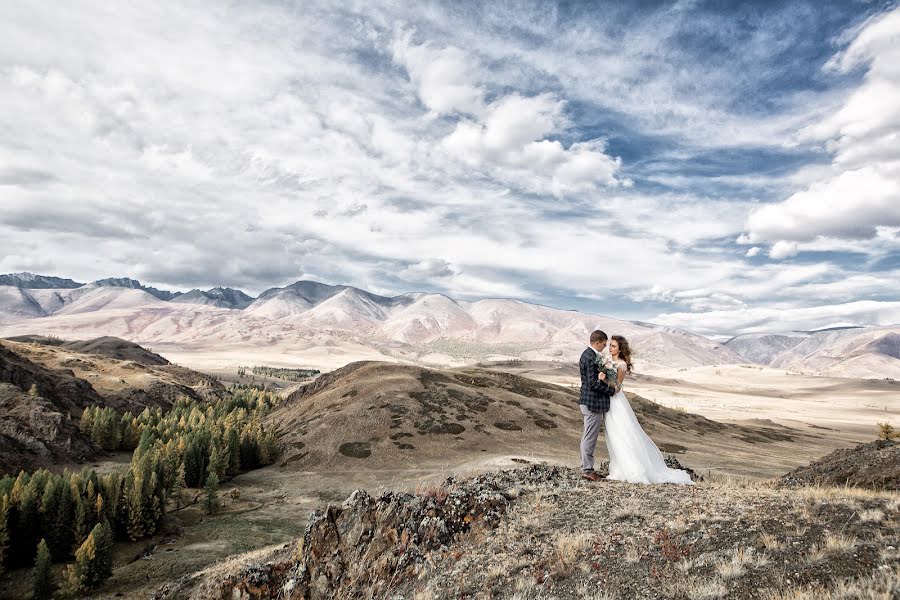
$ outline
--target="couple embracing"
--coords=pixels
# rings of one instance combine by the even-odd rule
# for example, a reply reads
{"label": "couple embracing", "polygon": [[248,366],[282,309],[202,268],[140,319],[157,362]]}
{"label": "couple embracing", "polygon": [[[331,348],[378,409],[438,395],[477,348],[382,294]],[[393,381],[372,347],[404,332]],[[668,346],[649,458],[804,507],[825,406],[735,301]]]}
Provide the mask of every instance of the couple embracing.
{"label": "couple embracing", "polygon": [[608,479],[638,483],[671,483],[691,485],[692,481],[686,471],[669,468],[657,447],[642,429],[622,390],[622,384],[632,369],[631,353],[626,338],[615,334],[610,341],[604,331],[594,330],[590,337],[590,345],[583,353],[579,362],[581,381],[580,407],[584,422],[584,430],[581,443],[582,477],[590,481],[597,481],[602,478],[594,469],[594,452],[599,432],[605,427],[605,437],[610,460]]}

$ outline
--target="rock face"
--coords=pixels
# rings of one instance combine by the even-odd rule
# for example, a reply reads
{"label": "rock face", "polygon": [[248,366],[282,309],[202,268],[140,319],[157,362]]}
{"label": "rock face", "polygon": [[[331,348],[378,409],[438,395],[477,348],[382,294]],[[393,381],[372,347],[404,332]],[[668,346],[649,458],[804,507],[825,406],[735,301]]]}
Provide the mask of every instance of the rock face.
{"label": "rock face", "polygon": [[196,289],[171,299],[174,303],[199,304],[232,309],[244,309],[252,303],[255,299],[237,289],[217,287],[204,291]]}
{"label": "rock face", "polygon": [[76,377],[71,370],[51,369],[32,361],[0,344],[0,383],[10,383],[26,393],[34,385],[39,395],[48,400],[61,412],[78,417],[86,406],[101,403],[101,398],[88,382]]}
{"label": "rock face", "polygon": [[198,585],[190,578],[166,587],[155,598],[284,598],[289,599],[382,598],[396,585],[409,581],[432,552],[444,551],[470,533],[490,531],[497,527],[512,502],[526,493],[524,485],[554,485],[563,480],[578,480],[570,469],[535,465],[522,470],[493,472],[462,481],[449,478],[441,484],[420,490],[417,494],[388,492],[376,498],[361,490],[354,491],[343,503],[312,514],[304,535],[293,554],[287,545],[263,562],[254,562],[224,576],[213,574]]}
{"label": "rock face", "polygon": [[128,278],[106,278],[92,282],[90,285],[98,287],[116,287],[142,290],[159,299],[165,301],[171,300],[180,296],[180,292],[172,292],[165,290],[160,290],[153,287],[145,286],[136,280]]}
{"label": "rock face", "polygon": [[31,289],[72,289],[80,287],[85,284],[68,279],[50,276],[38,275],[26,272],[21,272],[17,273],[7,274],[0,275],[0,285]]}
{"label": "rock face", "polygon": [[357,490],[340,506],[329,506],[326,510],[313,513],[303,539],[301,559],[289,572],[282,587],[290,598],[332,599],[338,593],[364,597],[378,597],[389,591],[391,583],[408,578],[427,553],[449,545],[457,535],[468,533],[472,528],[493,529],[508,507],[510,494],[500,484],[501,480],[484,475],[465,486],[455,487],[452,479],[424,495],[387,493],[377,498],[370,497],[364,490]]}
{"label": "rock face", "polygon": [[803,342],[807,335],[798,333],[794,335],[760,334],[751,334],[738,336],[726,341],[723,345],[744,357],[749,361],[757,364],[768,365],[779,355]]}
{"label": "rock face", "polygon": [[878,440],[849,449],[839,449],[807,466],[797,468],[782,477],[780,483],[789,486],[826,485],[861,487],[882,490],[900,490],[900,442],[885,440]]}
{"label": "rock face", "polygon": [[78,418],[71,417],[71,413],[62,411],[52,402],[43,397],[32,395],[9,383],[0,383],[0,474],[14,474],[20,469],[32,470],[38,467],[65,462],[79,462],[90,459],[101,450],[78,430]]}

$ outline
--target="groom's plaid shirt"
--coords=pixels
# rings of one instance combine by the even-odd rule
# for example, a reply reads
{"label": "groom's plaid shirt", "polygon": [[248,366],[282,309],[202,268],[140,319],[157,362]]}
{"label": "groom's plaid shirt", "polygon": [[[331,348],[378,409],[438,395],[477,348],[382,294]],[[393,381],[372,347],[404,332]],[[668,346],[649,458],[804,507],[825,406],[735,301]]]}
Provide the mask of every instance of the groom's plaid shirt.
{"label": "groom's plaid shirt", "polygon": [[615,392],[614,388],[599,380],[599,367],[597,363],[597,353],[589,346],[581,356],[579,365],[581,380],[580,405],[585,405],[591,412],[607,412],[610,407],[610,398]]}

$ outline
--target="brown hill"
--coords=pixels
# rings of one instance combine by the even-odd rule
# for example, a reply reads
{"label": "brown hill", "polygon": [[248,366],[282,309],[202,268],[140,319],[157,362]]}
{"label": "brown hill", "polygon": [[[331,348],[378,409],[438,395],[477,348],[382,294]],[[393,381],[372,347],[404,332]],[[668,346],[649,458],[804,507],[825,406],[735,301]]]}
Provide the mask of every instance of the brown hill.
{"label": "brown hill", "polygon": [[[515,455],[575,461],[583,422],[578,407],[577,390],[506,373],[476,368],[438,370],[380,362],[359,362],[329,373],[292,393],[270,418],[279,424],[283,450],[280,466],[301,470],[326,466],[330,469],[350,468],[383,469],[407,468],[437,464],[478,466],[494,457]],[[798,432],[772,424],[750,425],[722,424],[700,416],[672,410],[631,394],[627,395],[644,428],[664,452],[684,454],[688,465],[704,468],[727,459],[737,464],[759,459],[760,452],[773,452],[773,446],[790,445]],[[598,448],[598,462],[604,451],[602,438]]]}
{"label": "brown hill", "polygon": [[0,342],[0,383],[12,384],[27,393],[34,385],[38,394],[52,402],[60,411],[78,418],[85,406],[101,403],[101,398],[89,383],[79,378],[69,369],[52,367],[32,360],[24,353],[15,351],[20,345],[7,342]]}
{"label": "brown hill", "polygon": [[98,451],[95,445],[78,431],[77,423],[83,409],[89,405],[102,403],[101,398],[88,382],[74,376],[71,371],[47,368],[28,359],[0,344],[0,473],[14,472],[23,468],[28,469],[60,462],[68,462],[87,459]]}
{"label": "brown hill", "polygon": [[35,335],[12,336],[6,340],[14,342],[33,343],[51,346],[56,346],[82,353],[95,354],[121,360],[128,360],[147,365],[169,365],[169,361],[161,356],[150,351],[135,343],[112,336],[107,336],[86,340],[66,341],[58,338]]}
{"label": "brown hill", "polygon": [[0,473],[31,470],[56,464],[80,462],[94,458],[100,450],[77,429],[81,414],[87,406],[110,406],[123,413],[129,410],[136,414],[146,407],[169,407],[180,395],[200,399],[223,396],[226,390],[219,382],[202,374],[172,364],[154,365],[73,351],[66,343],[20,342],[1,340],[0,345]]}
{"label": "brown hill", "polygon": [[839,449],[808,465],[800,467],[783,476],[780,480],[782,484],[790,486],[823,485],[862,487],[883,490],[900,490],[900,443],[890,440],[878,440],[847,449]]}
{"label": "brown hill", "polygon": [[35,363],[57,371],[62,370],[87,383],[95,390],[100,399],[95,401],[123,412],[129,410],[136,414],[146,407],[168,408],[180,396],[201,400],[211,396],[220,397],[226,392],[224,386],[212,377],[170,363],[165,359],[137,345],[114,338],[100,338],[81,342],[63,342],[59,344],[49,344],[39,341],[16,342],[4,339],[0,344]]}

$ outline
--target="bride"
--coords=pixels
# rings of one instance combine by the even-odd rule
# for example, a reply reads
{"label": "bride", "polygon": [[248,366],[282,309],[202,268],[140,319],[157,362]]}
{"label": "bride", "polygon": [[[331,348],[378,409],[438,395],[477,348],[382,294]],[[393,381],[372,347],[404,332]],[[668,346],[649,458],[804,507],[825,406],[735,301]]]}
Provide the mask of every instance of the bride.
{"label": "bride", "polygon": [[689,485],[693,484],[687,472],[667,467],[661,453],[653,442],[642,429],[627,399],[621,389],[623,381],[632,368],[631,352],[627,341],[623,336],[613,335],[609,345],[610,355],[618,366],[618,375],[616,385],[616,394],[611,398],[610,408],[605,417],[606,442],[610,459],[608,479],[639,483],[673,483]]}

